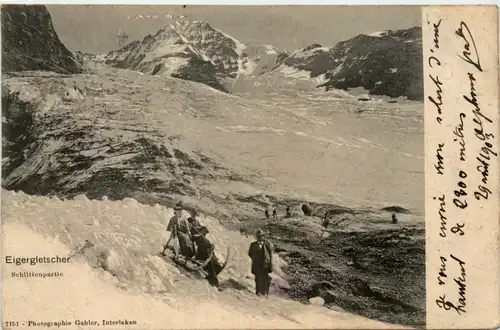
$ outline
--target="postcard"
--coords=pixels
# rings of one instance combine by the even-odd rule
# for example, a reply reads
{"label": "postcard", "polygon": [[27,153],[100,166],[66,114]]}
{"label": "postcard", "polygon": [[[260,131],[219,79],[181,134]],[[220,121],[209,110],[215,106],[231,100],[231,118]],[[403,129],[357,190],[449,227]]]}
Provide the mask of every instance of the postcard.
{"label": "postcard", "polygon": [[205,5],[53,5],[5,4],[1,5],[2,137],[1,244],[2,329],[391,329],[414,328],[443,329],[490,328],[499,327],[499,224],[498,139],[499,131],[498,8],[491,6]]}

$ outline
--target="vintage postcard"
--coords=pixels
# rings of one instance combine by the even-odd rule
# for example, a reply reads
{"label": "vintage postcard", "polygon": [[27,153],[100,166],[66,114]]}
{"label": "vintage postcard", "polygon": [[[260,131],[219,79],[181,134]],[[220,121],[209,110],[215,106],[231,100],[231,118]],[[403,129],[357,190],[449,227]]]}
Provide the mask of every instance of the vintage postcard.
{"label": "vintage postcard", "polygon": [[2,135],[1,245],[2,329],[309,329],[494,328],[499,326],[499,232],[498,137],[499,133],[498,10],[495,6],[199,5],[31,5],[1,5]]}

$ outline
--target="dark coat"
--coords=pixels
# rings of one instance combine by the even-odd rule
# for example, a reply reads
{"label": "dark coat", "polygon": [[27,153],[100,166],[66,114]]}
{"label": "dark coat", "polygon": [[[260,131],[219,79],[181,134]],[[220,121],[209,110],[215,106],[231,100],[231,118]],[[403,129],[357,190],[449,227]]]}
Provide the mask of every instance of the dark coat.
{"label": "dark coat", "polygon": [[252,261],[251,271],[255,276],[255,274],[270,273],[273,271],[272,266],[272,254],[273,248],[272,243],[266,240],[262,240],[262,249],[259,245],[259,242],[256,241],[251,243],[248,254]]}
{"label": "dark coat", "polygon": [[214,246],[204,235],[202,236],[198,236],[194,238],[194,241],[197,247],[197,253],[195,258],[202,261],[206,260],[213,251],[214,250]]}

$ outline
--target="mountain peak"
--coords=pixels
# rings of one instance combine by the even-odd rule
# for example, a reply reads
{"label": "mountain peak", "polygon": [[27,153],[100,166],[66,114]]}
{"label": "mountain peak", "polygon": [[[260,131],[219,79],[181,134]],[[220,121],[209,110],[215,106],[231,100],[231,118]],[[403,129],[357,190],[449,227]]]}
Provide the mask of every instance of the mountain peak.
{"label": "mountain peak", "polygon": [[212,33],[219,31],[213,27],[208,23],[204,21],[177,20],[172,26],[178,33],[189,35],[203,32],[204,33]]}
{"label": "mountain peak", "polygon": [[[225,90],[221,84],[224,80],[236,78],[240,73],[246,73],[249,67],[247,63],[248,56],[244,51],[247,46],[204,21],[177,20],[161,29],[153,36],[148,36],[140,42],[132,43],[116,51],[110,52],[107,63],[114,66],[136,70],[151,74],[168,74],[174,77],[183,78],[204,83],[221,90]],[[221,83],[217,83],[220,79]]]}

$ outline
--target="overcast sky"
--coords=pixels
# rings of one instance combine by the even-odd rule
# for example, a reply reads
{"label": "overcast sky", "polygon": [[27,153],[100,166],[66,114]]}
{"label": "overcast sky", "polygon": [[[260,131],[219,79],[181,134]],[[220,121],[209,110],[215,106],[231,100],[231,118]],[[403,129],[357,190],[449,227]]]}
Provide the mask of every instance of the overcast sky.
{"label": "overcast sky", "polygon": [[[205,21],[229,34],[244,43],[251,44],[270,44],[282,49],[291,50],[317,43],[325,46],[329,46],[362,33],[366,34],[380,30],[409,28],[421,24],[420,6],[248,6],[184,6],[165,5],[161,6],[87,5],[48,5],[56,31],[63,42],[70,50],[103,53],[118,48],[117,32],[121,29],[131,36],[129,41],[137,40],[154,33],[164,26],[174,22],[165,15],[187,15],[187,19]],[[135,19],[139,15],[158,15],[158,19]]]}

